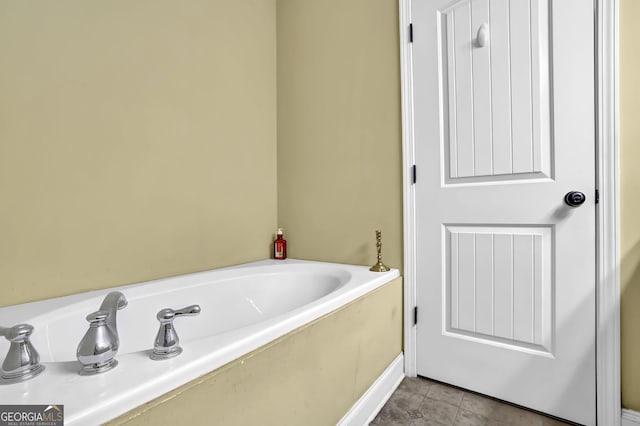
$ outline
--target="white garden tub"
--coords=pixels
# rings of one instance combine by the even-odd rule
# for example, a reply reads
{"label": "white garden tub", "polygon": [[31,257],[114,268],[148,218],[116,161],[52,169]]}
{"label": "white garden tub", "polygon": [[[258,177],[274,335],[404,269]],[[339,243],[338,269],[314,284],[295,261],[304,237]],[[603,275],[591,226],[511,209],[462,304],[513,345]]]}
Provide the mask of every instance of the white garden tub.
{"label": "white garden tub", "polygon": [[[399,272],[373,273],[367,267],[293,260],[264,261],[30,303],[0,308],[0,325],[5,327],[27,322],[35,327],[31,340],[40,354],[45,371],[35,378],[22,383],[0,386],[0,404],[64,404],[66,425],[92,425],[107,421],[225,364],[303,325],[328,313],[399,276]],[[121,346],[116,358],[120,363],[114,370],[92,376],[78,376],[80,365],[76,360],[76,348],[88,328],[86,315],[97,310],[106,294],[114,290],[122,291],[130,304],[116,314]],[[155,313],[164,308],[181,308],[198,303],[202,310],[199,316],[177,318],[174,323],[184,352],[175,358],[155,362],[148,357],[159,326]],[[9,346],[5,338],[0,338],[0,356],[3,360]]]}

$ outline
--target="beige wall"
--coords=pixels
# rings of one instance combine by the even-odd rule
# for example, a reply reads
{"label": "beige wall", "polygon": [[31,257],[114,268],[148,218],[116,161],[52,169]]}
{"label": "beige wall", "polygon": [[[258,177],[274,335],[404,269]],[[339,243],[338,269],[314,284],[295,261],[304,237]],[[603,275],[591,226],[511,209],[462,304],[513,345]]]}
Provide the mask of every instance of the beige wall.
{"label": "beige wall", "polygon": [[621,221],[620,225],[621,241],[621,356],[622,402],[624,407],[640,411],[640,308],[640,232],[640,168],[637,164],[640,160],[640,83],[639,79],[640,61],[640,50],[637,45],[640,40],[640,3],[636,0],[620,0],[620,175],[621,197]]}
{"label": "beige wall", "polygon": [[193,0],[186,2],[160,0],[88,2],[83,0],[27,1],[0,0],[0,245],[1,306],[267,258],[276,222],[276,0],[211,1]]}
{"label": "beige wall", "polygon": [[375,263],[375,228],[383,229],[384,262],[393,267],[402,268],[402,184],[398,12],[397,0],[278,0],[277,18],[278,112],[278,221],[285,229],[290,257],[366,265]]}
{"label": "beige wall", "polygon": [[110,425],[123,424],[255,425],[291,425],[320,426],[336,424],[401,351],[402,325],[402,279],[398,278],[330,314],[299,329],[217,370],[115,419]]}
{"label": "beige wall", "polygon": [[[0,91],[0,194],[4,207],[0,209],[0,280],[3,290],[1,306],[249,261],[268,257],[273,229],[278,223],[286,228],[290,257],[371,265],[375,259],[374,229],[383,229],[385,263],[402,267],[402,199],[397,4],[386,0],[278,1],[278,85],[276,81],[276,0],[190,2],[188,6],[169,0],[131,4],[123,0],[102,4],[65,0],[58,2],[0,2]],[[276,86],[279,94],[278,119],[279,146],[276,150]],[[276,178],[276,152],[280,166]]]}

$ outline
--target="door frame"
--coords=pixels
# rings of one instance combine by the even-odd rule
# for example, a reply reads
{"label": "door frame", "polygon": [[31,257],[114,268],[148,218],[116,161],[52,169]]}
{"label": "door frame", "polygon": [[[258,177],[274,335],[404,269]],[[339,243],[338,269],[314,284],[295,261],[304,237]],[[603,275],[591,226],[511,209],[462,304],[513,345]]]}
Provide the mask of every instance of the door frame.
{"label": "door frame", "polygon": [[[596,394],[597,424],[619,426],[621,421],[620,370],[619,247],[619,219],[618,106],[618,47],[618,0],[594,0],[595,44],[596,49],[595,80],[596,105],[594,112],[596,120],[596,186],[600,194],[600,201],[596,206]],[[416,305],[416,238],[415,195],[414,176],[415,155],[412,51],[410,43],[411,0],[399,0],[399,6],[403,167],[404,285],[404,343],[405,375],[411,377],[417,376],[416,331],[414,323],[414,309]]]}

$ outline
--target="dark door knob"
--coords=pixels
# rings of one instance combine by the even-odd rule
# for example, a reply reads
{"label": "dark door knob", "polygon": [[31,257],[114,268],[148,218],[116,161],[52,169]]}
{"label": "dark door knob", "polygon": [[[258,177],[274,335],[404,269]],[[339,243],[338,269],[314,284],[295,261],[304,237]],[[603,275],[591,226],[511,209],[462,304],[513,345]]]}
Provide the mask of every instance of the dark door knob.
{"label": "dark door knob", "polygon": [[565,195],[564,200],[566,204],[572,207],[577,207],[581,205],[585,202],[586,198],[585,194],[581,192],[577,191],[570,191]]}

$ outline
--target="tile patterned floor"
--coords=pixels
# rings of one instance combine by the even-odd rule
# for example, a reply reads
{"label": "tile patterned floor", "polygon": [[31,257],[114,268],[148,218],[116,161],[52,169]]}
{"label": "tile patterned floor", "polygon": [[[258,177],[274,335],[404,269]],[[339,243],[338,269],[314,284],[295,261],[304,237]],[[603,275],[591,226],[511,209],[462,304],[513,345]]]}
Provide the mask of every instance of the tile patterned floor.
{"label": "tile patterned floor", "polygon": [[483,396],[422,378],[405,378],[375,419],[370,425],[399,426],[512,426],[559,426],[568,424],[533,412],[509,405]]}

